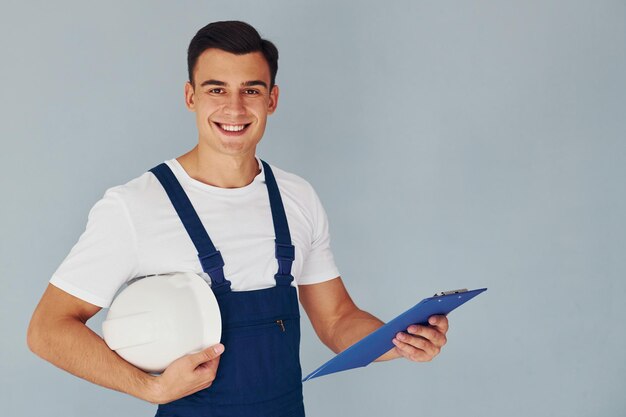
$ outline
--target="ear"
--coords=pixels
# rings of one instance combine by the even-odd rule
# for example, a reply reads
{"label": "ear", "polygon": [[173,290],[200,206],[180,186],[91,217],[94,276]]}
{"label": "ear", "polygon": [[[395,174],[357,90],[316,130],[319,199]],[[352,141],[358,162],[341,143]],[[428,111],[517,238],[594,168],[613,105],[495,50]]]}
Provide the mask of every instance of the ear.
{"label": "ear", "polygon": [[274,85],[271,90],[269,96],[268,110],[268,114],[272,114],[276,111],[279,95],[279,87],[276,85]]}
{"label": "ear", "polygon": [[184,88],[185,102],[187,109],[191,111],[195,111],[195,99],[194,94],[195,96],[194,88],[189,81],[187,81]]}

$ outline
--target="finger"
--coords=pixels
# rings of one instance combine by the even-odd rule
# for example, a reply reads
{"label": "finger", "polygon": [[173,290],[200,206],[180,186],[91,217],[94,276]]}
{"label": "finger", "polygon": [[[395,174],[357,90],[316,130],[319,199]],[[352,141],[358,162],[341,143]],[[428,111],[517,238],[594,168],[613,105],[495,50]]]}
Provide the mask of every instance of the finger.
{"label": "finger", "polygon": [[202,363],[193,370],[200,375],[204,375],[210,378],[211,383],[214,378],[216,373],[219,365],[220,359],[220,355],[212,360]]}
{"label": "finger", "polygon": [[432,357],[436,356],[440,352],[440,347],[437,346],[429,340],[420,336],[415,336],[400,332],[396,335],[396,339],[412,347],[424,351],[428,355]]}
{"label": "finger", "polygon": [[444,334],[448,332],[449,327],[449,323],[447,317],[443,315],[434,315],[436,316],[431,316],[428,321],[430,325],[435,327],[441,332]]}
{"label": "finger", "polygon": [[428,340],[438,347],[441,347],[445,345],[447,341],[445,334],[439,331],[438,328],[434,327],[416,325],[412,325],[407,328],[407,333],[417,336],[422,337]]}
{"label": "finger", "polygon": [[222,344],[218,344],[203,350],[199,352],[187,355],[188,359],[194,367],[196,367],[206,362],[208,362],[220,356],[224,351],[224,347]]}
{"label": "finger", "polygon": [[401,341],[396,338],[392,340],[399,354],[409,360],[416,362],[427,362],[431,360],[434,356],[429,354],[425,351],[409,344]]}

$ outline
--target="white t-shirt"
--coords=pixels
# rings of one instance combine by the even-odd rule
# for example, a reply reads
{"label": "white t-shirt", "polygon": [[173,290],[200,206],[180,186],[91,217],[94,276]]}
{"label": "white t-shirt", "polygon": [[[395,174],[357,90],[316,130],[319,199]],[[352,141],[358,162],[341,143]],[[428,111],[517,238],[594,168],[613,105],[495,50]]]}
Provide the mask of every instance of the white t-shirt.
{"label": "white t-shirt", "polygon": [[[126,184],[109,189],[90,211],[86,229],[50,281],[55,286],[83,300],[101,307],[108,307],[119,288],[132,278],[155,274],[190,271],[203,274],[197,255],[197,251],[162,186],[152,173],[148,172]],[[165,161],[177,178],[196,210],[216,249],[220,251],[225,263],[224,271],[233,291],[244,291],[273,287],[278,266],[275,257],[275,237],[263,167],[259,161],[260,172],[249,185],[240,188],[226,189],[208,185],[191,178],[176,160]],[[312,186],[300,177],[271,166],[280,190],[296,255],[292,270],[296,284],[314,284],[340,276],[330,248],[329,228],[326,214]]]}

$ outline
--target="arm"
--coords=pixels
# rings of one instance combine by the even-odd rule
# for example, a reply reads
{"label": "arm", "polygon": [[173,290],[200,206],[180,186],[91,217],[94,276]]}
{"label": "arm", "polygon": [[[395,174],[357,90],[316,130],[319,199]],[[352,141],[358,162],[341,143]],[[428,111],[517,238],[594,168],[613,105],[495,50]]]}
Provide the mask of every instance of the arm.
{"label": "arm", "polygon": [[49,284],[33,315],[28,329],[27,340],[29,348],[37,355],[58,367],[86,380],[105,387],[126,393],[153,403],[165,403],[210,386],[215,376],[223,346],[218,345],[179,359],[170,365],[161,376],[154,376],[142,371],[125,361],[109,348],[103,339],[86,326],[86,322],[98,312],[101,308],[73,296]]}
{"label": "arm", "polygon": [[[320,340],[336,353],[341,352],[353,344],[385,324],[369,313],[359,309],[351,299],[340,277],[331,280],[317,284],[299,286],[300,301],[304,308]],[[448,323],[445,316],[434,316],[429,319],[430,326],[411,325],[406,332],[399,333],[393,340],[395,347],[376,360],[381,361],[404,357],[413,361],[428,361],[438,354],[442,347],[446,342],[445,334],[448,328]]]}

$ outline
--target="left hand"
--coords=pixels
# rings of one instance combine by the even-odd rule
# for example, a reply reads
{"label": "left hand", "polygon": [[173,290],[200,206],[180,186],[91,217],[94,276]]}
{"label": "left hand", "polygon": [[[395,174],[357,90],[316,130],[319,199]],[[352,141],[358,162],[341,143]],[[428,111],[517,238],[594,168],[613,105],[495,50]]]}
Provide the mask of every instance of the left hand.
{"label": "left hand", "polygon": [[447,318],[441,314],[436,316],[431,316],[428,321],[429,326],[417,325],[412,325],[408,327],[406,332],[399,332],[393,340],[396,352],[401,356],[415,362],[429,362],[440,353],[441,349],[447,342],[446,334],[449,326]]}

